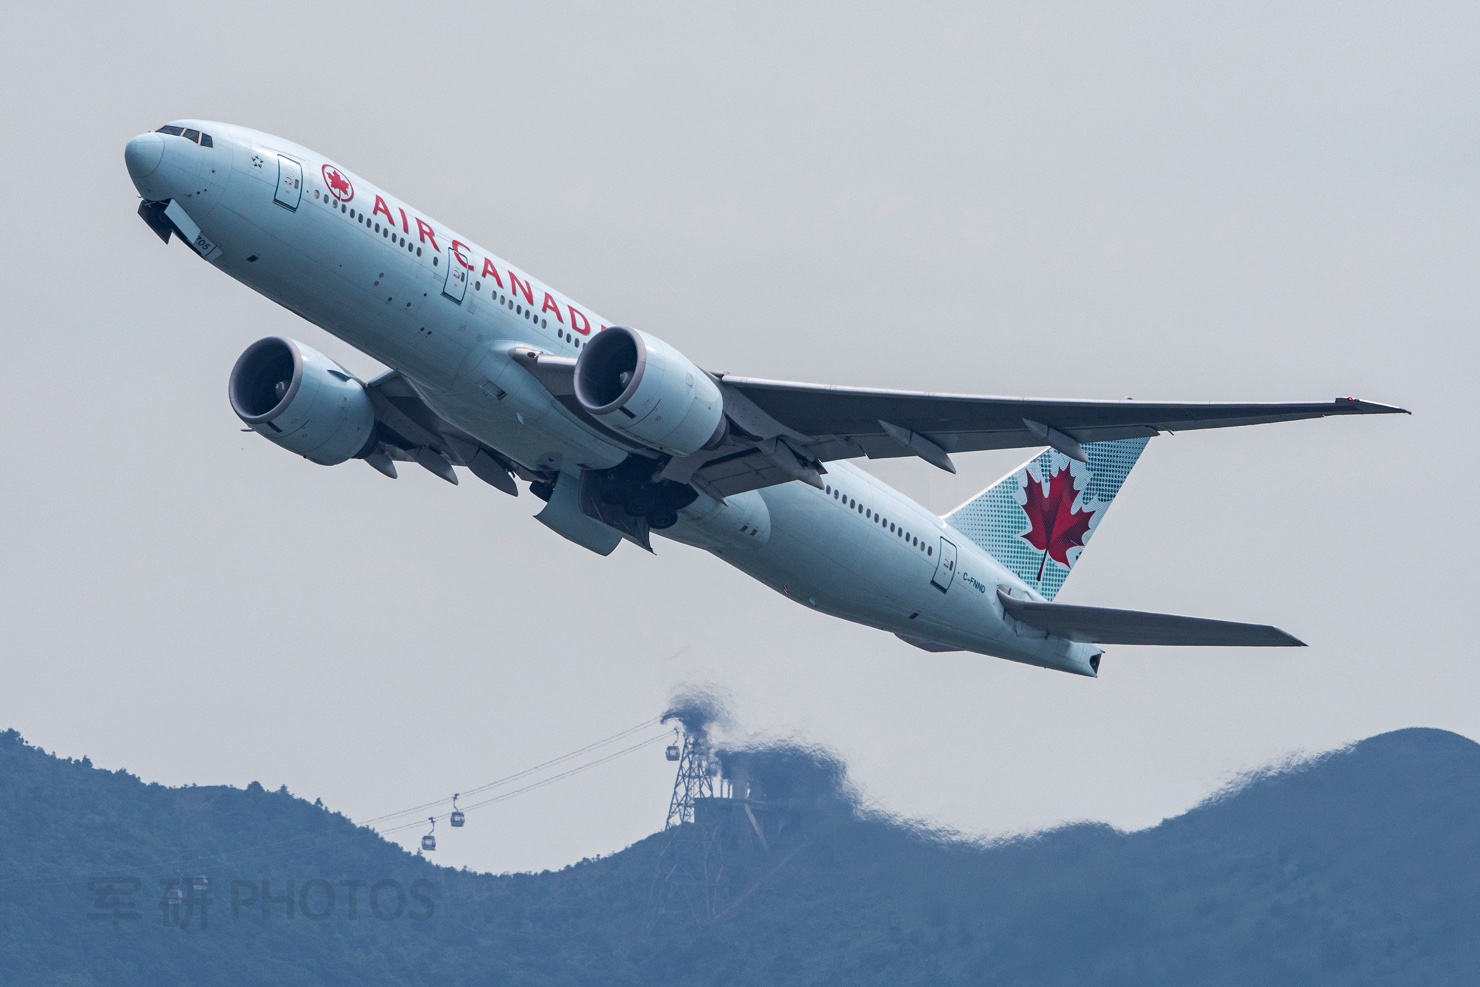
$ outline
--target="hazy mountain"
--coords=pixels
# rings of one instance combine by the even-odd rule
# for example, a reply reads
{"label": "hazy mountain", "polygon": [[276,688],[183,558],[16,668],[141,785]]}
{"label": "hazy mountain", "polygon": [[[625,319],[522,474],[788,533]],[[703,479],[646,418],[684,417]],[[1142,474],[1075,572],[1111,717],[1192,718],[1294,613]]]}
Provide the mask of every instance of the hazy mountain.
{"label": "hazy mountain", "polygon": [[[750,768],[773,808],[749,817],[717,804],[703,826],[651,837],[616,855],[551,873],[499,876],[455,872],[408,854],[332,812],[284,793],[216,787],[166,788],[48,755],[10,733],[0,734],[0,984],[261,984],[1056,984],[1475,984],[1480,975],[1480,745],[1448,732],[1415,728],[1383,735],[1291,770],[1267,774],[1155,828],[1128,834],[1100,825],[1077,825],[1006,844],[975,846],[858,813],[836,764],[799,751],[755,753]],[[165,877],[209,876],[205,929],[193,905],[189,928],[168,927]],[[293,917],[284,900],[293,881]]]}

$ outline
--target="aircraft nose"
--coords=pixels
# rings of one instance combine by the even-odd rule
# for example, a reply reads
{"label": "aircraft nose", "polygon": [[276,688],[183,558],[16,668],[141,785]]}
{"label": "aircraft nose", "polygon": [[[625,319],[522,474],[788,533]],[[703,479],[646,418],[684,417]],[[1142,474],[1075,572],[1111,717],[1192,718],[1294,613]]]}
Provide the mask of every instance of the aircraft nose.
{"label": "aircraft nose", "polygon": [[164,139],[159,133],[146,133],[135,137],[128,142],[125,148],[125,163],[131,178],[142,195],[144,180],[156,170],[161,162],[164,150]]}

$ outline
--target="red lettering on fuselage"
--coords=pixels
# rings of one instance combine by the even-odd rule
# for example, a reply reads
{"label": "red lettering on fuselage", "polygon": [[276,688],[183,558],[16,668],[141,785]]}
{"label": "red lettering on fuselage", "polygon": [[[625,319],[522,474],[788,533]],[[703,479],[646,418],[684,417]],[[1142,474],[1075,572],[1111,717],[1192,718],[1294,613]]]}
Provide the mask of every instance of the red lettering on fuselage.
{"label": "red lettering on fuselage", "polygon": [[454,255],[459,263],[468,270],[472,270],[473,266],[471,262],[465,258],[461,252],[460,248],[466,248],[466,244],[454,239],[451,243],[449,248],[450,252]]}
{"label": "red lettering on fuselage", "polygon": [[589,335],[591,331],[590,323],[585,315],[573,305],[569,305],[569,310],[571,317],[571,327],[574,331],[583,335]]}
{"label": "red lettering on fuselage", "polygon": [[409,227],[406,214],[404,208],[398,207],[398,212],[400,213],[403,232],[409,233]]}
{"label": "red lettering on fuselage", "polygon": [[509,275],[510,284],[509,291],[512,293],[517,291],[523,294],[527,303],[532,305],[532,291],[530,285],[524,283],[519,280],[515,274],[511,271]]}
{"label": "red lettering on fuselage", "polygon": [[419,217],[417,217],[416,222],[418,229],[418,234],[421,242],[429,242],[434,250],[440,251],[440,247],[437,245],[434,229]]}
{"label": "red lettering on fuselage", "polygon": [[485,258],[481,275],[483,277],[491,277],[500,288],[504,287],[503,282],[496,268],[492,263],[491,259]]}
{"label": "red lettering on fuselage", "polygon": [[547,311],[553,312],[556,316],[558,321],[564,322],[560,307],[548,292],[544,292],[541,310],[541,314]]}
{"label": "red lettering on fuselage", "polygon": [[395,223],[395,218],[391,213],[388,206],[383,198],[378,193],[375,197],[374,207],[372,211],[372,217],[379,214],[383,214],[388,224],[394,227]]}

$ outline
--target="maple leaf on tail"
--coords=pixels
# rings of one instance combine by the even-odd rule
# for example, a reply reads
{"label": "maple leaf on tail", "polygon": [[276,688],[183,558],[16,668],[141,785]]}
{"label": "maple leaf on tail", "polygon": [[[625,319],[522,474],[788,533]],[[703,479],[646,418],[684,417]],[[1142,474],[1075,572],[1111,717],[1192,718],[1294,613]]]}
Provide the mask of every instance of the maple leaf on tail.
{"label": "maple leaf on tail", "polygon": [[1094,511],[1074,511],[1077,494],[1069,469],[1064,469],[1049,476],[1047,495],[1042,492],[1042,483],[1034,480],[1029,472],[1025,486],[1027,498],[1023,507],[1031,528],[1021,536],[1043,554],[1037,581],[1041,583],[1049,557],[1069,568],[1067,553],[1073,547],[1083,547]]}

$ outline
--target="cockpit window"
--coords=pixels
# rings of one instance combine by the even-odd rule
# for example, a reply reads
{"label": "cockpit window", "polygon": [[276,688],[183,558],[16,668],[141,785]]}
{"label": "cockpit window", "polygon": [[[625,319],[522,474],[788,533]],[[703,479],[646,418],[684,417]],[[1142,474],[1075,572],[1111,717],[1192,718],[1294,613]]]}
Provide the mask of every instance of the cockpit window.
{"label": "cockpit window", "polygon": [[210,135],[197,130],[184,128],[172,125],[166,125],[158,128],[157,132],[176,136],[181,136],[204,147],[213,148],[214,144]]}

